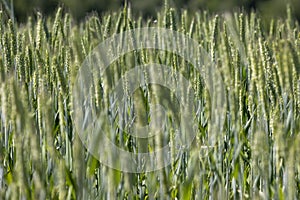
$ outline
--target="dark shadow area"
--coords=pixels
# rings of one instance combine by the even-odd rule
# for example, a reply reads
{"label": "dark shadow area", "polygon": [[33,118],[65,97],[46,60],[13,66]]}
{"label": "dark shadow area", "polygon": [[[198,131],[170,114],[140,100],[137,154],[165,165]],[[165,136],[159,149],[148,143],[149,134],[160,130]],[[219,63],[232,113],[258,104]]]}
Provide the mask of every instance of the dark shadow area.
{"label": "dark shadow area", "polygon": [[[2,7],[9,11],[12,5],[14,8],[14,15],[19,22],[23,22],[26,21],[28,16],[35,15],[38,11],[46,15],[53,13],[58,6],[63,6],[66,10],[70,11],[75,19],[80,20],[84,18],[88,13],[96,11],[100,14],[116,11],[120,9],[124,5],[125,1],[115,0],[87,0],[83,1],[79,0],[0,0]],[[242,9],[247,12],[256,11],[264,18],[268,20],[272,17],[282,17],[286,16],[286,10],[287,4],[291,5],[293,15],[298,20],[300,20],[300,12],[296,12],[300,9],[300,0],[290,0],[286,1],[278,0],[228,0],[224,1],[218,0],[169,0],[169,4],[173,7],[179,10],[184,8],[185,9],[193,11],[200,10],[208,10],[211,12],[222,12]],[[164,5],[164,1],[160,0],[143,1],[139,0],[129,0],[128,4],[132,9],[132,13],[135,15],[141,15],[145,18],[155,18],[157,11],[161,10]]]}

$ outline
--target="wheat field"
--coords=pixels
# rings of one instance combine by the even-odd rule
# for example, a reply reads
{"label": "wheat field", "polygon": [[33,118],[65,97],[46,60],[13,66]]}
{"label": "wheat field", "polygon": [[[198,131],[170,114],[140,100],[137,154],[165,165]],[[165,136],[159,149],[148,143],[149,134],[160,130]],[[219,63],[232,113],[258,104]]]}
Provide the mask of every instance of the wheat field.
{"label": "wheat field", "polygon": [[[55,16],[44,16],[40,12],[30,18],[23,24],[19,24],[8,15],[4,10],[0,11],[0,135],[0,199],[300,199],[300,28],[298,22],[294,20],[288,6],[286,18],[272,20],[266,25],[256,13],[246,14],[242,12],[220,14],[216,15],[205,11],[191,13],[185,10],[176,10],[166,5],[164,9],[157,13],[157,18],[148,20],[131,14],[131,9],[125,6],[118,12],[100,15],[95,14],[89,15],[83,22],[76,22],[69,13],[58,7]],[[181,73],[192,82],[200,112],[193,113],[198,129],[191,148],[176,156],[172,154],[175,149],[176,140],[172,129],[166,129],[167,140],[171,145],[172,164],[162,169],[150,172],[128,173],[113,169],[104,165],[87,150],[78,136],[73,119],[73,89],[78,71],[84,60],[99,43],[116,34],[129,30],[144,27],[160,27],[180,32],[197,41],[202,48],[206,50],[216,64],[223,80],[226,95],[224,120],[215,145],[211,147],[206,143],[211,130],[209,126],[211,104],[207,89],[200,75],[194,72],[182,58],[169,52],[161,52],[153,50],[142,50],[124,55],[113,64],[112,68],[116,77],[121,77],[134,62],[144,63],[162,63]],[[142,148],[133,137],[124,132],[108,128],[104,130],[126,151],[139,152]],[[98,109],[107,109],[113,106],[113,99],[102,87],[104,79],[98,78],[93,85],[93,99]],[[136,105],[147,107],[147,98]],[[157,87],[158,93],[166,93],[165,89]],[[135,95],[147,95],[145,89]]]}

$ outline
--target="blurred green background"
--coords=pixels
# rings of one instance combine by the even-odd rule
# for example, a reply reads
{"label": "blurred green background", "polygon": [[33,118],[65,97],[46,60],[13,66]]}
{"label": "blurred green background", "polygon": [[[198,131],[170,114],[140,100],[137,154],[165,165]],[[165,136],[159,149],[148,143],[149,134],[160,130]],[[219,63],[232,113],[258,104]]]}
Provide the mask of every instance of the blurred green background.
{"label": "blurred green background", "polygon": [[[0,0],[1,6],[5,8],[5,5],[10,8],[13,4],[14,10],[14,14],[18,21],[25,21],[29,15],[33,15],[39,11],[45,14],[51,14],[57,7],[59,5],[63,6],[72,13],[73,17],[79,20],[84,18],[88,12],[96,11],[100,13],[118,10],[124,4],[124,0],[83,0],[85,1],[77,0]],[[286,5],[289,3],[292,9],[294,17],[300,20],[300,0],[170,0],[170,5],[178,9],[185,8],[189,10],[208,10],[212,12],[217,12],[237,10],[242,8],[246,11],[256,10],[263,17],[267,19],[271,17],[282,17],[286,15]],[[156,14],[155,13],[163,7],[164,0],[127,0],[131,6],[133,14],[141,14],[145,17],[155,18]]]}

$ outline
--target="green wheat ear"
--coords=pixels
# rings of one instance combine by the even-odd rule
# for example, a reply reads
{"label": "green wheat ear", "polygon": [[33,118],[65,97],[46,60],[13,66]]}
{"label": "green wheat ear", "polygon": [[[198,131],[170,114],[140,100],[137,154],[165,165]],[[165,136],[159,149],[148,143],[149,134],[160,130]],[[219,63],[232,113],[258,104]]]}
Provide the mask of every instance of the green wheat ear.
{"label": "green wheat ear", "polygon": [[175,17],[176,12],[175,9],[171,8],[169,11],[168,18],[169,16],[170,25],[170,29],[176,31],[177,29],[177,24],[176,15]]}
{"label": "green wheat ear", "polygon": [[[4,11],[0,10],[0,33],[2,36],[3,32],[3,12]],[[1,45],[1,41],[0,43]]]}
{"label": "green wheat ear", "polygon": [[39,13],[38,22],[37,20],[36,35],[36,39],[35,41],[36,45],[36,49],[39,50],[41,49],[43,37],[42,17],[41,17]]}
{"label": "green wheat ear", "polygon": [[211,41],[211,56],[213,61],[216,61],[216,55],[217,43],[218,31],[219,17],[220,16],[216,15],[212,23]]}
{"label": "green wheat ear", "polygon": [[106,20],[104,31],[103,36],[104,39],[108,38],[108,37],[111,33],[111,26],[112,24],[111,15],[109,15]]}
{"label": "green wheat ear", "polygon": [[52,46],[56,45],[55,44],[55,41],[58,39],[59,31],[61,24],[62,13],[62,9],[63,8],[59,7],[56,13],[52,28]]}

